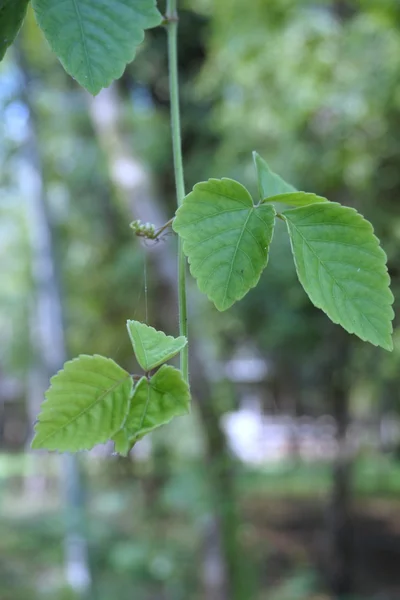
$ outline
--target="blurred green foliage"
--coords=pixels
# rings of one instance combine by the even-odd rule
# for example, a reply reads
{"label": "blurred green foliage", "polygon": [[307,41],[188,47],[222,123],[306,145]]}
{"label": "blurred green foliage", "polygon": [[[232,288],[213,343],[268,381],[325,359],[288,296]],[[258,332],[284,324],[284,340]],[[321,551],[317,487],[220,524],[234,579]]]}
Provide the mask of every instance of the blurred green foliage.
{"label": "blurred green foliage", "polygon": [[[399,297],[400,193],[400,14],[398,0],[360,1],[255,0],[248,6],[237,0],[185,0],[181,18],[180,53],[184,147],[187,188],[211,177],[233,176],[257,193],[250,151],[257,150],[277,172],[297,186],[356,208],[372,222],[388,256],[395,297]],[[108,161],[98,142],[88,110],[88,97],[66,76],[35,27],[30,12],[15,53],[10,52],[0,71],[0,332],[0,373],[17,381],[17,402],[23,407],[34,357],[29,332],[33,285],[31,272],[29,195],[22,184],[28,114],[21,88],[21,65],[30,72],[29,98],[35,122],[63,292],[68,354],[101,353],[131,368],[129,340],[123,333],[126,319],[145,320],[146,302],[151,324],[164,308],[150,252],[128,229],[133,212],[110,182]],[[266,410],[316,416],[332,412],[331,386],[338,379],[348,387],[351,415],[379,425],[380,418],[399,411],[400,332],[397,324],[392,355],[370,347],[346,335],[344,342],[327,318],[312,307],[297,281],[283,224],[278,222],[268,268],[258,287],[223,316],[190,289],[195,309],[191,333],[201,335],[214,383],[212,405],[222,412],[237,407],[251,387],[227,381],[223,365],[245,346],[267,360],[271,378],[259,386]],[[144,461],[85,460],[88,494],[87,518],[89,546],[95,584],[92,600],[127,599],[197,600],[203,598],[201,577],[204,531],[208,531],[213,494],[209,477],[212,466],[204,462],[204,435],[195,407],[192,414],[153,439],[153,450]],[[326,502],[332,486],[331,464],[296,461],[255,469],[235,464],[235,489],[239,495],[240,535],[246,557],[250,557],[249,577],[256,600],[331,600],[320,566]],[[62,539],[64,528],[56,467],[41,456],[39,462],[49,480],[40,507],[24,502],[25,457],[4,455],[0,462],[0,600],[74,599],[63,586]],[[351,600],[397,600],[399,596],[397,530],[400,471],[396,447],[390,455],[364,449],[353,467],[357,593]],[[170,146],[165,31],[152,30],[119,84],[123,137],[131,153],[150,169],[155,193],[168,214],[172,215],[174,193]],[[172,235],[160,242],[166,250],[175,247]],[[143,287],[147,271],[148,295]]]}
{"label": "blurred green foliage", "polygon": [[[141,483],[152,480],[152,472],[145,473],[140,464],[130,469],[130,480],[115,481],[116,471],[124,468],[121,459],[113,459],[110,466],[115,475],[104,475],[101,463],[89,461],[86,465],[87,484],[89,489],[86,520],[94,582],[93,599],[106,600],[116,593],[121,600],[130,600],[133,589],[139,598],[157,597],[161,592],[166,599],[202,598],[199,564],[201,548],[198,535],[206,525],[210,508],[209,494],[204,488],[204,475],[201,463],[195,462],[173,468],[168,482],[158,502],[157,510],[150,521]],[[313,565],[313,552],[310,548],[302,554],[299,550],[297,527],[293,523],[296,518],[310,519],[308,505],[314,513],[312,529],[323,532],[322,505],[330,490],[330,469],[328,464],[312,464],[295,467],[289,462],[265,470],[243,471],[238,480],[238,491],[243,514],[242,534],[248,551],[253,553],[256,567],[262,573],[264,560],[274,555],[275,538],[284,533],[285,543],[278,553],[283,564],[278,568],[279,575],[272,589],[261,587],[261,597],[270,600],[317,599],[324,589],[318,572]],[[14,502],[12,489],[3,494],[3,518],[0,524],[0,563],[2,587],[0,593],[1,600],[52,598],[56,600],[67,600],[74,598],[61,588],[63,579],[62,560],[63,517],[53,479],[53,505],[29,507]],[[377,504],[384,512],[386,522],[397,518],[399,507],[394,501],[400,493],[400,466],[389,459],[383,461],[368,457],[355,465],[355,502],[364,504],[363,513],[367,514]],[[18,489],[23,461],[14,462],[14,490]],[[2,456],[0,467],[2,474],[6,465]],[[359,596],[363,600],[371,596]]]}

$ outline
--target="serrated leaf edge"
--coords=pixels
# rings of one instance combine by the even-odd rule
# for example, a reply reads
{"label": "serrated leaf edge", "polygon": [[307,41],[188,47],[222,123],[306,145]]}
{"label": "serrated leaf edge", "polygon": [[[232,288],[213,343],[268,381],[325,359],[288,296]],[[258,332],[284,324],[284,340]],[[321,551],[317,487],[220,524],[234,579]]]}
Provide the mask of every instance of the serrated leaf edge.
{"label": "serrated leaf edge", "polygon": [[81,86],[95,97],[101,90],[110,86],[112,82],[118,80],[123,74],[128,64],[132,62],[136,55],[137,49],[144,41],[146,30],[159,26],[163,23],[163,18],[157,6],[157,1],[153,0],[153,12],[154,22],[145,26],[140,25],[141,31],[141,37],[136,45],[131,51],[131,56],[104,82],[104,85],[94,86],[93,81],[92,68],[90,63],[87,59],[86,40],[83,34],[81,16],[77,5],[76,0],[72,0],[81,31],[81,42],[86,58],[88,77],[88,82],[85,83],[79,79],[75,75],[67,64],[67,59],[60,57],[59,48],[54,42],[49,40],[48,35],[48,28],[40,25],[40,17],[38,14],[35,0],[29,0],[31,1],[37,24],[43,33],[51,49],[57,57],[66,72]]}
{"label": "serrated leaf edge", "polygon": [[[60,374],[65,371],[65,365],[75,363],[81,358],[100,358],[111,362],[123,370],[114,360],[97,354],[91,355],[82,354],[66,362],[62,368],[50,379],[50,386],[45,393],[45,399],[41,406],[46,405],[50,401],[48,395],[52,388],[53,382],[57,377]],[[102,400],[105,396],[131,376],[127,371],[126,376],[117,381],[113,386],[101,394],[96,400],[65,424],[62,429],[66,428],[80,417],[91,409],[97,402]],[[39,446],[35,445],[35,440],[38,434],[37,427],[40,423],[40,412],[35,425],[35,435],[31,443],[31,449],[39,449],[44,448],[43,443],[54,435],[60,431],[60,429],[54,430],[44,437]],[[120,425],[112,434],[108,435],[104,441],[106,441],[118,432],[118,431],[124,427]],[[130,402],[136,386],[134,386],[131,392],[128,406],[130,407]],[[130,410],[128,410],[123,422],[125,423]],[[90,450],[93,446],[89,447],[81,450]],[[94,445],[103,443],[101,440]]]}
{"label": "serrated leaf edge", "polygon": [[[307,291],[304,287],[300,278],[298,266],[293,246],[292,237],[290,233],[289,226],[287,226],[291,246],[292,254],[296,269],[296,271],[299,281],[312,304],[319,309],[323,311],[330,320],[335,324],[340,326],[351,335],[354,335],[363,341],[376,347],[380,347],[390,352],[393,350],[393,340],[391,337],[389,344],[385,345],[378,344],[355,332],[350,332],[337,320],[332,318],[323,307],[312,299]],[[387,306],[393,306],[394,298],[391,288],[390,290],[391,278],[387,266],[387,256],[381,245],[379,238],[375,235],[372,223],[354,208],[346,206],[336,202],[330,202],[330,203],[347,209],[363,219],[369,226],[371,235],[377,244],[382,255],[385,261],[384,265],[386,274],[388,279],[388,287],[392,300]],[[286,214],[311,205],[303,205],[305,206],[297,207],[285,211],[281,214],[285,221],[287,222]],[[392,335],[393,331],[393,325],[392,321],[394,317],[394,312],[392,308],[392,318],[389,323],[389,334]],[[326,203],[319,203],[315,203],[315,206],[327,204]],[[316,257],[320,262],[320,258]]]}

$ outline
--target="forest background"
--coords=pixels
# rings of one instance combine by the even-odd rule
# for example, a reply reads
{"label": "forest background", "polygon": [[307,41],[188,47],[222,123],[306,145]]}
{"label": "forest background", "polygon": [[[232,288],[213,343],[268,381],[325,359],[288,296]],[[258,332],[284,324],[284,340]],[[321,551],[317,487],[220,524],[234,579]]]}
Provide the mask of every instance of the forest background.
{"label": "forest background", "polygon": [[[64,359],[82,353],[100,353],[130,368],[129,341],[123,333],[125,320],[134,318],[176,334],[177,328],[175,237],[169,234],[155,244],[136,239],[128,223],[137,218],[163,225],[174,213],[174,186],[170,140],[168,81],[165,32],[160,28],[148,31],[137,57],[119,82],[92,98],[68,78],[42,38],[30,13],[16,44],[0,67],[0,442],[0,600],[108,600],[115,595],[121,600],[397,600],[400,596],[400,440],[399,399],[400,331],[395,325],[393,354],[374,348],[341,331],[312,306],[297,281],[288,241],[278,225],[268,267],[257,288],[227,313],[220,314],[190,283],[189,306],[192,341],[191,378],[194,401],[191,416],[177,419],[136,446],[129,460],[115,457],[109,445],[76,458],[29,451],[32,427],[50,377]],[[187,188],[211,177],[234,177],[254,191],[257,187],[250,152],[256,149],[276,171],[299,188],[356,208],[372,222],[386,252],[394,296],[400,296],[400,8],[397,0],[268,0],[254,0],[249,6],[239,0],[182,1],[179,39],[184,158]]]}

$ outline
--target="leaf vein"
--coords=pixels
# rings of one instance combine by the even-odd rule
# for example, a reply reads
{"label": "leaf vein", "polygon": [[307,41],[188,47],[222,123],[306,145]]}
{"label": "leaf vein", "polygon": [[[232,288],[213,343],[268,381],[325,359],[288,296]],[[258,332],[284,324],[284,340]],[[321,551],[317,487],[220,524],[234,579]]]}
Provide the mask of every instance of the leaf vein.
{"label": "leaf vein", "polygon": [[78,5],[78,0],[71,0],[73,5],[76,16],[78,21],[79,27],[82,46],[85,57],[87,67],[89,82],[91,87],[93,87],[93,76],[91,64],[89,59],[89,55],[87,47],[84,28],[82,19]]}
{"label": "leaf vein", "polygon": [[230,268],[225,288],[225,290],[223,298],[223,303],[225,304],[228,288],[230,286],[233,269],[233,267],[239,247],[245,231],[246,229],[247,224],[253,211],[249,211],[249,213],[243,226],[242,231],[237,242],[233,257],[232,259]]}
{"label": "leaf vein", "polygon": [[51,437],[60,430],[67,429],[71,424],[89,411],[94,407],[96,403],[101,402],[104,398],[106,396],[111,393],[120,385],[129,378],[130,378],[130,374],[127,374],[125,377],[119,380],[112,386],[106,390],[89,405],[86,407],[78,414],[73,416],[69,421],[54,429],[49,432],[41,441],[42,443]]}

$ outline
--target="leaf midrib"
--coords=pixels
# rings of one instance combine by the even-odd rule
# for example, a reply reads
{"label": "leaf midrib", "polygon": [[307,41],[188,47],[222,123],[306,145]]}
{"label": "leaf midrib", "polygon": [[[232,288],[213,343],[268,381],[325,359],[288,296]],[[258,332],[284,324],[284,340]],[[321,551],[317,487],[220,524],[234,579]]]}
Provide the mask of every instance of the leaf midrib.
{"label": "leaf midrib", "polygon": [[248,221],[249,221],[250,217],[254,210],[253,206],[249,211],[249,212],[245,221],[243,225],[241,233],[237,242],[233,256],[231,262],[229,274],[228,276],[222,303],[224,307],[226,301],[227,293],[231,281],[233,270],[233,266],[235,262],[237,253],[242,239],[245,231],[246,231]]}
{"label": "leaf midrib", "polygon": [[136,327],[136,332],[138,337],[138,341],[141,347],[143,352],[146,365],[147,366],[143,367],[146,372],[149,370],[148,367],[148,361],[147,352],[144,346],[141,335],[140,334],[140,327]]}
{"label": "leaf midrib", "polygon": [[[146,380],[147,385],[148,393],[147,399],[145,404],[137,431],[132,433],[131,437],[135,437],[141,432],[145,418],[147,414],[150,401],[150,394],[152,390],[158,394],[163,397],[168,396],[172,396],[175,401],[177,395],[175,395],[170,391],[165,391],[165,389],[159,387],[155,384],[150,381]],[[154,428],[148,428],[150,432]],[[132,401],[134,401],[134,397],[133,395]]]}
{"label": "leaf midrib", "polygon": [[[131,377],[128,372],[125,377],[119,380],[112,386],[103,392],[100,396],[95,398],[93,402],[79,413],[72,418],[65,424],[61,427],[54,429],[46,436],[42,439],[42,443],[52,437],[57,433],[63,430],[68,428],[71,424],[93,408],[95,404],[102,401],[105,396],[111,393],[120,385],[129,378]],[[44,422],[41,423],[44,424]]]}
{"label": "leaf midrib", "polygon": [[[297,232],[300,236],[303,242],[315,256],[320,266],[322,266],[338,288],[340,289],[344,296],[345,302],[350,302],[354,299],[348,296],[345,292],[342,286],[332,274],[330,270],[326,266],[325,262],[320,258],[298,227],[290,219],[288,219],[292,226]],[[358,308],[360,313],[367,321],[378,336],[379,340],[381,337],[381,333],[372,323],[366,314]],[[363,327],[360,321],[360,325],[363,329]],[[324,309],[320,305],[320,308]],[[366,337],[364,333],[365,339]]]}
{"label": "leaf midrib", "polygon": [[144,420],[147,413],[148,407],[150,402],[151,382],[150,382],[146,380],[147,386],[147,397],[143,411],[138,429],[138,430],[135,435],[137,435],[140,431],[142,429]]}
{"label": "leaf midrib", "polygon": [[94,84],[93,74],[86,42],[85,33],[83,25],[83,22],[78,5],[78,0],[71,0],[73,5],[79,26],[83,50],[85,57],[85,61],[87,66],[88,78],[90,86],[93,90]]}

